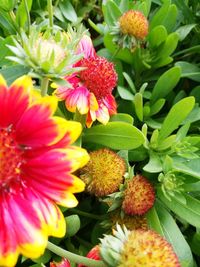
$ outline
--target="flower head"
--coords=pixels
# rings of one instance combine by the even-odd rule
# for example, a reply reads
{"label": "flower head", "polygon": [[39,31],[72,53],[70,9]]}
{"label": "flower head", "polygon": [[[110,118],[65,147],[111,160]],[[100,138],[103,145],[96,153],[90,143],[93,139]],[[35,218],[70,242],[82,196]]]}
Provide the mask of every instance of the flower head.
{"label": "flower head", "polygon": [[71,266],[68,260],[66,259],[62,259],[62,261],[60,262],[52,262],[50,263],[50,267],[70,267]]}
{"label": "flower head", "polygon": [[148,22],[146,18],[140,11],[130,10],[126,12],[119,18],[119,23],[121,32],[124,34],[130,35],[135,37],[135,38],[143,40],[146,36],[148,33]]}
{"label": "flower head", "polygon": [[[97,245],[91,249],[88,253],[86,257],[92,259],[96,260],[100,260],[101,259],[100,256],[100,250],[99,245]],[[78,267],[88,267],[82,264],[79,264]]]}
{"label": "flower head", "polygon": [[127,188],[124,193],[124,199],[122,205],[122,207],[125,213],[129,215],[142,215],[146,213],[153,205],[155,200],[155,192],[153,187],[149,181],[144,177],[140,175],[137,175],[127,183]]}
{"label": "flower head", "polygon": [[116,113],[116,103],[114,97],[112,96],[112,92],[117,83],[117,75],[115,71],[113,63],[109,62],[103,57],[98,56],[95,51],[93,47],[91,39],[85,35],[81,40],[78,46],[77,53],[83,53],[84,58],[73,66],[84,68],[78,73],[74,74],[70,76],[66,76],[66,80],[68,81],[72,88],[66,86],[62,87],[58,87],[55,93],[57,97],[65,101],[66,108],[70,111],[74,113],[77,109],[80,114],[87,114],[86,124],[89,128],[96,119],[105,125],[108,121],[110,116],[111,115]]}
{"label": "flower head", "polygon": [[18,79],[8,88],[4,79],[0,75],[0,185],[0,266],[10,267],[14,266],[20,253],[29,258],[35,258],[43,254],[47,241],[49,235],[60,237],[65,234],[65,221],[63,216],[56,204],[62,205],[68,207],[72,207],[77,205],[77,201],[73,194],[84,190],[84,183],[74,175],[72,173],[87,163],[89,157],[86,150],[70,145],[77,139],[81,132],[81,125],[76,122],[70,122],[53,115],[57,107],[57,102],[55,98],[49,96],[42,98],[37,95],[32,89],[32,83],[30,77],[24,76]]}
{"label": "flower head", "polygon": [[121,15],[121,16],[114,26],[111,27],[111,35],[113,35],[113,40],[119,47],[123,48],[127,48],[131,50],[131,52],[134,52],[137,46],[138,47],[143,42],[148,33],[148,21],[146,17],[139,11],[135,10],[128,10],[128,11]]}
{"label": "flower head", "polygon": [[110,266],[127,267],[142,267],[146,266],[151,267],[181,267],[179,260],[172,247],[164,238],[152,230],[139,230],[128,231],[126,228],[122,229],[118,224],[116,232],[114,230],[114,236],[110,235],[105,236],[104,239],[101,240],[100,251],[101,258]]}
{"label": "flower head", "polygon": [[123,176],[125,172],[125,163],[123,159],[117,154],[110,149],[104,148],[90,153],[90,160],[87,165],[84,166],[80,171],[80,178],[85,182],[86,186],[86,190],[90,193],[95,195],[99,197],[105,196],[114,192],[118,190],[119,186],[123,180]]}
{"label": "flower head", "polygon": [[21,35],[22,40],[20,43],[17,39],[13,39],[14,45],[8,45],[9,49],[13,52],[14,56],[6,57],[11,60],[32,69],[31,70],[36,77],[42,77],[46,76],[52,79],[63,77],[68,74],[72,74],[75,70],[70,67],[82,57],[76,54],[76,48],[79,41],[82,35],[81,29],[76,31],[69,27],[68,32],[58,31],[54,31],[53,35],[50,30],[46,30],[45,32],[36,26],[32,26],[30,30],[30,34],[27,36],[22,30]]}
{"label": "flower head", "polygon": [[143,216],[139,216],[135,215],[136,216],[131,216],[124,214],[121,217],[121,212],[117,211],[115,211],[110,213],[110,217],[112,224],[112,229],[114,229],[116,228],[116,224],[118,224],[121,226],[125,225],[128,230],[132,230],[141,229],[146,230],[148,229],[147,218]]}

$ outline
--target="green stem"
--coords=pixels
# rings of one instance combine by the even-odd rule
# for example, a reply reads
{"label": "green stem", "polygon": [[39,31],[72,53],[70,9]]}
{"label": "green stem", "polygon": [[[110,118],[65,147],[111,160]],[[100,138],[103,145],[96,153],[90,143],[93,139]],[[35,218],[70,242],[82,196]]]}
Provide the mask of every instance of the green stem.
{"label": "green stem", "polygon": [[29,10],[27,0],[24,0],[25,10],[27,17],[28,30],[27,31],[29,36],[30,30],[31,22]]}
{"label": "green stem", "polygon": [[78,255],[63,249],[57,246],[50,242],[48,242],[47,247],[47,249],[60,256],[68,259],[76,263],[81,263],[85,265],[85,266],[92,267],[106,267],[106,266],[103,262],[103,261],[96,260],[90,259],[86,257]]}
{"label": "green stem", "polygon": [[109,216],[105,215],[99,215],[101,216],[93,214],[92,214],[79,210],[75,208],[71,208],[70,211],[71,211],[82,216],[87,217],[92,219],[101,220],[105,219]]}
{"label": "green stem", "polygon": [[43,96],[47,95],[49,82],[49,78],[48,77],[44,77],[41,82],[41,95]]}
{"label": "green stem", "polygon": [[53,29],[53,11],[52,0],[47,0],[48,3],[47,8],[48,6],[49,20],[49,25],[51,32]]}

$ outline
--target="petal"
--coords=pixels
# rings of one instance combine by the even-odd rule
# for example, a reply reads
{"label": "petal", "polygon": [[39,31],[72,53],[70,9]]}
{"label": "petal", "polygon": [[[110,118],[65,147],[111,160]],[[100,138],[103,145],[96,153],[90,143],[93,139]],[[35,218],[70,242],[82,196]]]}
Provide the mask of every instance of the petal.
{"label": "petal", "polygon": [[89,102],[90,110],[94,111],[98,110],[99,107],[98,102],[94,94],[92,93],[90,93],[89,98]]}
{"label": "petal", "polygon": [[100,103],[99,108],[96,112],[96,116],[98,121],[105,125],[106,124],[108,123],[110,117],[109,114],[108,109],[105,105],[101,104]]}
{"label": "petal", "polygon": [[54,103],[55,98],[50,97],[42,99],[42,103],[38,103],[33,105],[26,111],[18,122],[16,126],[16,138],[18,143],[24,145],[31,147],[37,147],[51,144],[57,142],[59,130],[59,127],[54,119],[50,117],[55,110],[56,105],[57,101]]}
{"label": "petal", "polygon": [[110,115],[116,114],[117,110],[117,106],[114,96],[111,94],[107,95],[102,101],[103,103],[107,108],[108,110]]}
{"label": "petal", "polygon": [[97,112],[90,110],[87,115],[86,121],[86,125],[89,129],[91,127],[93,123],[96,119],[96,113]]}
{"label": "petal", "polygon": [[46,197],[53,200],[62,205],[69,207],[77,205],[77,201],[72,193],[84,191],[84,183],[76,177],[69,173],[72,172],[83,166],[88,162],[89,158],[88,153],[84,149],[77,147],[72,147],[67,149],[56,149],[49,151],[42,155],[34,159],[30,159],[25,165],[21,167],[24,178],[28,183],[30,187],[34,188]]}
{"label": "petal", "polygon": [[77,52],[78,54],[83,53],[84,53],[84,58],[94,57],[96,53],[94,48],[93,45],[91,38],[87,35],[83,35],[83,36],[80,41],[77,48]]}
{"label": "petal", "polygon": [[26,76],[22,76],[22,77],[18,79],[13,83],[9,89],[5,87],[5,82],[4,82],[1,77],[0,94],[0,125],[3,127],[7,127],[10,125],[15,125],[24,113],[28,107],[30,103],[30,97],[32,86],[32,81],[30,77]]}
{"label": "petal", "polygon": [[8,267],[13,266],[16,264],[19,252],[17,243],[14,230],[13,227],[13,222],[10,217],[10,215],[8,211],[7,206],[5,201],[1,199],[0,214],[0,226],[1,224],[0,231],[0,266],[3,266]]}
{"label": "petal", "polygon": [[85,114],[88,112],[89,108],[89,92],[85,87],[81,86],[82,87],[78,87],[75,89],[70,89],[68,90],[68,94],[66,97],[66,99],[65,104],[67,109],[71,112],[75,112],[77,108],[80,113],[81,114]]}

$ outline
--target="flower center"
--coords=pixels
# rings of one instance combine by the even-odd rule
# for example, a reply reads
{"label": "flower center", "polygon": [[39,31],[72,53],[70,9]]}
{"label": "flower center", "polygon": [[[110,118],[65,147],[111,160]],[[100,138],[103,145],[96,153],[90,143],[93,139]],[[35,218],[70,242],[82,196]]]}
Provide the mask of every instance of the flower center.
{"label": "flower center", "polygon": [[141,12],[133,10],[130,10],[126,12],[120,17],[119,21],[121,32],[124,34],[128,34],[132,36],[134,36],[139,39],[144,39],[148,33],[148,22],[146,18]]}
{"label": "flower center", "polygon": [[117,75],[115,71],[113,63],[109,62],[104,58],[99,56],[95,56],[95,57],[86,58],[81,60],[80,65],[81,67],[85,67],[86,69],[80,72],[80,78],[83,83],[87,88],[90,91],[99,99],[103,98],[112,92],[113,88],[116,86],[117,80]]}
{"label": "flower center", "polygon": [[7,128],[0,128],[0,190],[3,189],[8,189],[10,184],[13,180],[17,181],[19,179],[20,169],[20,165],[21,167],[23,156],[22,158],[23,151],[19,146],[16,141],[15,138],[15,134],[13,130],[9,127]]}

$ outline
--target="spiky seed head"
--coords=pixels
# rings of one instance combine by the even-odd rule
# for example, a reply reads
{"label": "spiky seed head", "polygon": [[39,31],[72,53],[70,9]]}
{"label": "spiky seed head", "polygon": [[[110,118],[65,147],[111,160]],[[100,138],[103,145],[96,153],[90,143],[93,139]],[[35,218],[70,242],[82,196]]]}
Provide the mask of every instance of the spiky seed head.
{"label": "spiky seed head", "polygon": [[142,40],[147,36],[148,32],[148,21],[144,15],[139,11],[131,10],[130,10],[126,12],[119,18],[119,21],[120,29],[123,34],[133,36],[138,39]]}
{"label": "spiky seed head", "polygon": [[155,199],[155,192],[153,187],[151,183],[144,177],[140,175],[137,175],[127,182],[127,187],[125,191],[124,192],[124,199],[122,205],[122,207],[125,213],[129,215],[142,215],[146,213],[153,206]]}
{"label": "spiky seed head", "polygon": [[124,160],[118,154],[111,150],[106,148],[105,148],[90,152],[90,160],[87,165],[83,167],[80,171],[80,178],[85,182],[86,186],[86,191],[98,197],[102,197],[112,193],[118,190],[120,184],[122,183],[126,168]]}

